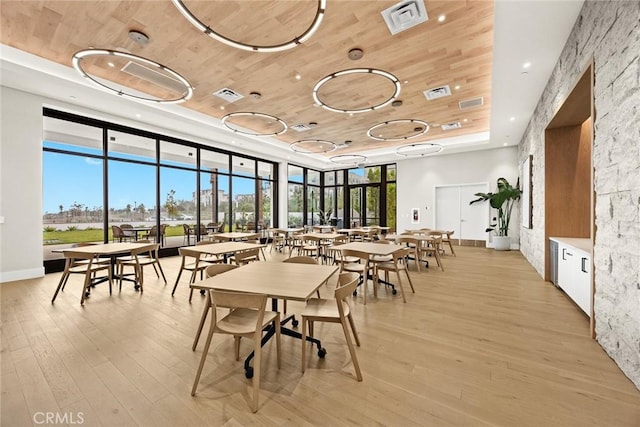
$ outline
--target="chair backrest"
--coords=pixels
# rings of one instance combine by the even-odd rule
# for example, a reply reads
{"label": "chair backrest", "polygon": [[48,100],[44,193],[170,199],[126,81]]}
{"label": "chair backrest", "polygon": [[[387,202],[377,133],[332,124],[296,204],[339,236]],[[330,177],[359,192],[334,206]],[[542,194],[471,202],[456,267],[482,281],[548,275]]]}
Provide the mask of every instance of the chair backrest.
{"label": "chair backrest", "polygon": [[153,226],[152,226],[150,230],[147,232],[146,236],[149,237],[155,237],[157,234],[157,226],[155,225]]}
{"label": "chair backrest", "polygon": [[237,265],[240,265],[241,263],[253,261],[259,261],[260,248],[252,248],[246,250],[235,253],[234,257]]}
{"label": "chair backrest", "polygon": [[228,271],[238,268],[238,266],[237,265],[229,264],[215,264],[207,267],[205,271],[206,277],[209,278]]}
{"label": "chair backrest", "polygon": [[389,240],[385,240],[383,239],[381,240],[377,240],[373,241],[373,243],[378,244],[389,244],[393,243]]}
{"label": "chair backrest", "polygon": [[414,237],[406,235],[401,235],[396,238],[397,243],[407,243],[411,246],[418,247],[420,246],[420,241]]}
{"label": "chair backrest", "polygon": [[261,333],[262,326],[266,307],[267,295],[265,294],[256,294],[240,292],[221,291],[212,289],[213,290],[209,290],[209,297],[213,308],[212,312],[214,322],[217,323],[216,312],[216,307],[233,308],[241,308],[252,309],[258,311],[258,315],[256,320],[255,331]]}
{"label": "chair backrest", "polygon": [[63,250],[63,255],[64,253],[65,258],[75,259],[88,260],[93,260],[95,257],[95,255],[91,253],[77,251],[69,250]]}
{"label": "chair backrest", "polygon": [[137,256],[141,254],[149,254],[150,257],[155,258],[154,252],[158,250],[159,244],[151,244],[139,248],[135,248],[131,250],[131,256],[137,259]]}
{"label": "chair backrest", "polygon": [[338,285],[334,292],[334,296],[338,304],[339,311],[343,316],[342,310],[342,306],[341,302],[345,301],[346,297],[352,294],[355,290],[357,286],[359,279],[359,274],[352,272],[346,272],[344,273],[340,273],[338,279]]}
{"label": "chair backrest", "polygon": [[341,252],[343,258],[348,257],[354,257],[359,258],[364,262],[365,266],[368,266],[369,260],[369,253],[361,251],[350,249],[342,249]]}
{"label": "chair backrest", "polygon": [[409,247],[407,247],[396,251],[392,253],[393,259],[394,262],[396,266],[398,265],[398,261],[404,259],[413,253],[413,249]]}
{"label": "chair backrest", "polygon": [[183,226],[183,230],[186,236],[191,234],[191,229],[188,224],[182,224]]}
{"label": "chair backrest", "polygon": [[201,256],[201,252],[186,248],[178,248],[179,254],[181,256],[184,258],[187,257],[191,257],[197,259],[195,260],[199,260]]}
{"label": "chair backrest", "polygon": [[161,224],[160,227],[160,234],[163,235],[164,235],[167,227],[167,224]]}
{"label": "chair backrest", "polygon": [[121,224],[119,227],[123,230],[127,229],[131,229],[134,227],[130,224]]}
{"label": "chair backrest", "polygon": [[125,236],[122,230],[119,226],[113,225],[112,224],[112,229],[113,237],[116,238],[125,237]]}
{"label": "chair backrest", "polygon": [[206,240],[202,240],[198,242],[196,242],[196,246],[198,246],[212,244],[210,241]]}
{"label": "chair backrest", "polygon": [[295,256],[297,257],[292,257],[284,260],[283,262],[288,263],[309,264],[317,264],[317,262],[314,258],[307,256]]}

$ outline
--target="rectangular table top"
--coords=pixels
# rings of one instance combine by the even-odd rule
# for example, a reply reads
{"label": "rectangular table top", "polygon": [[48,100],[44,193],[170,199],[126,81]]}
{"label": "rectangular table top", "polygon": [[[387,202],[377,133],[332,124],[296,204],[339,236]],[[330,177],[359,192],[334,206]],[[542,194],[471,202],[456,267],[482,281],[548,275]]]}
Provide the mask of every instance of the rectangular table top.
{"label": "rectangular table top", "polygon": [[94,254],[99,255],[112,255],[130,252],[131,250],[151,245],[150,243],[114,242],[116,243],[109,243],[67,248],[55,249],[52,252],[62,253],[66,251],[70,251]]}
{"label": "rectangular table top", "polygon": [[383,244],[368,242],[352,242],[342,245],[334,247],[337,250],[356,250],[368,253],[371,255],[390,255],[396,251],[404,248],[406,246],[395,244]]}
{"label": "rectangular table top", "polygon": [[187,247],[191,250],[196,251],[202,253],[214,255],[220,255],[228,253],[234,253],[255,248],[259,248],[266,247],[266,244],[251,243],[245,242],[230,241],[228,242],[215,243],[193,246]]}
{"label": "rectangular table top", "polygon": [[215,233],[211,236],[215,237],[227,239],[232,240],[239,240],[257,237],[259,237],[261,233],[249,232],[224,232],[222,233]]}
{"label": "rectangular table top", "polygon": [[305,301],[311,297],[322,284],[326,281],[338,270],[338,266],[329,266],[278,262],[254,262],[246,265],[212,277],[198,283],[198,288],[265,294],[272,298]]}

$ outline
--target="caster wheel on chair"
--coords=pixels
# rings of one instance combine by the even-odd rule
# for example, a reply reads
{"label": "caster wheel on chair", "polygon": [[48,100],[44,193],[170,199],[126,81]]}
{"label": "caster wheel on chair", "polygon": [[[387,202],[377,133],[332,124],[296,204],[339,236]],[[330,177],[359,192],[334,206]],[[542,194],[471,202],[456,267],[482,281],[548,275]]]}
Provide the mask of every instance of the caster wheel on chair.
{"label": "caster wheel on chair", "polygon": [[353,296],[357,296],[357,291],[354,291],[353,294]]}
{"label": "caster wheel on chair", "polygon": [[397,290],[395,289],[393,289],[392,292],[393,295],[396,295],[397,294]]}
{"label": "caster wheel on chair", "polygon": [[247,379],[251,379],[253,376],[254,372],[252,367],[248,367],[245,371],[245,376]]}
{"label": "caster wheel on chair", "polygon": [[318,355],[320,358],[324,358],[326,354],[326,349],[322,348],[319,350],[318,351]]}
{"label": "caster wheel on chair", "polygon": [[205,295],[205,292],[207,292],[203,289],[201,289],[200,292],[201,295]]}
{"label": "caster wheel on chair", "polygon": [[298,326],[299,322],[298,320],[294,319],[292,321],[292,325],[295,329]]}

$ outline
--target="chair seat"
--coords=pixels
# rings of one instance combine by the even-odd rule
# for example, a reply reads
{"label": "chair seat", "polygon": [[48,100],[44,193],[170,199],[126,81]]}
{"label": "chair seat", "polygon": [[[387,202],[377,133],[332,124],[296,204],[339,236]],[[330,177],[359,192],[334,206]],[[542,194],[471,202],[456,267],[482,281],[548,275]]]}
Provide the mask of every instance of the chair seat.
{"label": "chair seat", "polygon": [[[245,308],[235,308],[217,323],[216,328],[218,330],[230,334],[248,334],[254,332],[257,320],[260,313],[256,310]],[[279,315],[277,312],[269,311],[264,311],[263,326],[265,326],[275,320]]]}
{"label": "chair seat", "polygon": [[[306,306],[301,314],[304,317],[310,317],[318,319],[339,319],[340,315],[335,300],[323,299],[309,299]],[[345,317],[349,315],[350,309],[349,305],[344,302],[342,302]]]}
{"label": "chair seat", "polygon": [[349,264],[358,263],[360,260],[360,258],[352,256],[344,256],[346,257],[338,258],[338,262],[339,261],[345,264]]}
{"label": "chair seat", "polygon": [[389,262],[393,260],[393,256],[391,255],[373,255],[370,259],[370,261],[377,263],[380,263]]}
{"label": "chair seat", "polygon": [[[394,271],[397,269],[392,259],[391,261],[378,263],[376,266],[378,270],[385,270]],[[401,270],[404,269],[402,266],[398,268]]]}
{"label": "chair seat", "polygon": [[83,273],[87,271],[87,270],[92,271],[98,271],[107,269],[111,266],[109,264],[97,263],[92,264],[90,270],[89,267],[88,261],[87,263],[76,263],[71,267],[67,270],[71,273]]}
{"label": "chair seat", "polygon": [[343,271],[354,272],[363,273],[365,269],[365,265],[357,263],[344,263],[342,269]]}

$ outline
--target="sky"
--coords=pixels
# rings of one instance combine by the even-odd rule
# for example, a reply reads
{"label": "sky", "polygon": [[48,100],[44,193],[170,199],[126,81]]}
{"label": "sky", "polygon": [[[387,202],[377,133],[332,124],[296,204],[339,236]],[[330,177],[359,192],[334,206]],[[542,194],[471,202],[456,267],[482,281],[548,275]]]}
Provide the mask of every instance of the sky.
{"label": "sky", "polygon": [[[103,206],[102,182],[102,160],[93,158],[48,152],[43,152],[43,209],[45,213],[57,213],[61,204],[66,211],[76,202],[92,209]],[[155,207],[155,167],[111,160],[109,167],[109,198],[110,208],[123,209],[128,203],[133,208],[143,203],[147,209]],[[196,187],[196,172],[166,168],[161,168],[161,204],[165,201],[167,193],[172,189],[176,192],[174,200],[191,200]],[[234,194],[250,194],[254,192],[254,179],[234,177]],[[221,175],[219,179],[219,187],[224,187],[227,194],[229,178]],[[202,183],[204,188],[209,188],[208,176]],[[56,146],[49,143],[48,147]]]}

